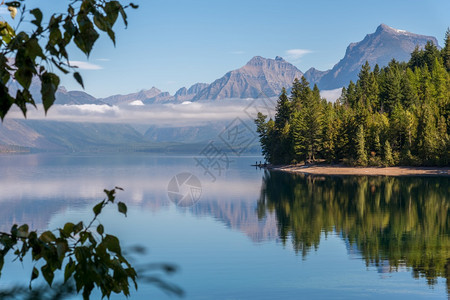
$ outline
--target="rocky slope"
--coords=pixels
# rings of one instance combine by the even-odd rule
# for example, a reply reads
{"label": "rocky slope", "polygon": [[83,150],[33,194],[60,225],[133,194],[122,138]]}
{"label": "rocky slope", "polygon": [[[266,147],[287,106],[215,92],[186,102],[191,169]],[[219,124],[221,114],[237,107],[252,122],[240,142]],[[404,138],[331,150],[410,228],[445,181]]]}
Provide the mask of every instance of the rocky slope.
{"label": "rocky slope", "polygon": [[244,66],[236,70],[231,71],[227,73],[222,77],[213,82],[208,88],[202,90],[193,100],[215,100],[227,98],[256,98],[263,92],[266,96],[271,97],[279,95],[282,87],[289,87],[295,78],[301,78],[304,74],[294,66],[280,57],[273,59],[267,59],[259,56],[255,56]]}
{"label": "rocky slope", "polygon": [[385,66],[393,59],[400,61],[408,61],[410,57],[410,53],[414,50],[416,46],[423,47],[429,40],[438,46],[437,38],[430,36],[421,35],[397,29],[381,24],[374,33],[368,35],[361,41],[356,43],[352,43],[348,46],[344,57],[330,70],[322,72],[314,69],[310,69],[305,73],[306,77],[311,84],[316,83],[320,89],[329,90],[339,88],[347,85],[351,80],[355,81],[362,65],[367,61],[373,67],[377,63],[380,67]]}

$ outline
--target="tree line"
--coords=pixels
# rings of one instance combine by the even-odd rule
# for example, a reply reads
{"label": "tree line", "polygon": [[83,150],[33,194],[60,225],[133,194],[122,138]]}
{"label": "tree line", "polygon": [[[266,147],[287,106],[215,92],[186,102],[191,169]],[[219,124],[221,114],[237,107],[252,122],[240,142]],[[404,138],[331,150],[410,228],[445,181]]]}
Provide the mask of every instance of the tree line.
{"label": "tree line", "polygon": [[356,83],[351,81],[348,86],[343,88],[341,96],[333,104],[322,98],[316,84],[312,89],[305,78],[295,79],[289,96],[284,88],[277,102],[275,119],[269,119],[260,112],[255,120],[263,154],[268,162],[276,164],[323,161],[330,163],[342,163],[359,166],[432,165],[449,165],[450,159],[450,29],[446,32],[444,49],[439,49],[432,42],[428,42],[422,50],[417,46],[408,62],[399,62],[393,59],[386,67],[381,68],[377,65],[372,69],[367,61],[361,68]]}

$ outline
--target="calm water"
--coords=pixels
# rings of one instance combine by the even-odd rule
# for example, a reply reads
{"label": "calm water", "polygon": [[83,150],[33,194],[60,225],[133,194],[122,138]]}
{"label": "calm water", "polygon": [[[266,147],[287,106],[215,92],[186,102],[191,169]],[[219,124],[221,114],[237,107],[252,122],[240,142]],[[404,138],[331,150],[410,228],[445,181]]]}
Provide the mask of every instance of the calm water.
{"label": "calm water", "polygon": [[[450,278],[450,225],[449,220],[450,178],[422,177],[390,178],[386,177],[312,177],[259,170],[250,167],[259,157],[234,158],[228,169],[217,174],[215,181],[198,166],[192,157],[159,156],[142,154],[102,155],[0,155],[0,230],[8,230],[13,223],[29,223],[33,229],[53,229],[68,221],[89,220],[93,204],[103,198],[102,189],[117,186],[125,188],[117,197],[128,204],[129,211],[127,219],[113,210],[106,211],[101,219],[107,231],[117,235],[125,246],[142,245],[148,249],[146,255],[135,258],[134,265],[150,262],[172,262],[181,268],[175,275],[163,278],[184,288],[187,299],[380,299],[446,299]],[[189,171],[201,181],[201,197],[195,205],[185,208],[177,206],[169,200],[167,189],[172,176]],[[0,287],[7,287],[19,282],[27,284],[31,268],[29,262],[8,264],[0,281]],[[132,299],[174,299],[152,286],[141,284],[138,292],[132,293]]]}

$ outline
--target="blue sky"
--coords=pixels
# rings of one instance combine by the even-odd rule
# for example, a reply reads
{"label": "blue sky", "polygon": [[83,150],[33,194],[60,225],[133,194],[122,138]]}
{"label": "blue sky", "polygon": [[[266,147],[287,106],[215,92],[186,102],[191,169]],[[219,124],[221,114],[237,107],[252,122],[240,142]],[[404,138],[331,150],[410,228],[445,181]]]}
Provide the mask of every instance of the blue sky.
{"label": "blue sky", "polygon": [[[97,97],[134,92],[154,86],[173,94],[178,88],[200,82],[211,82],[233,69],[239,68],[256,55],[272,58],[278,55],[295,64],[303,72],[312,67],[322,70],[329,69],[342,58],[349,43],[362,40],[366,34],[374,32],[379,24],[384,23],[395,28],[437,37],[442,47],[445,31],[450,25],[450,0],[389,0],[367,1],[355,0],[341,1],[331,0],[301,1],[237,0],[219,1],[193,0],[189,1],[159,0],[134,0],[140,9],[129,11],[129,27],[125,30],[122,22],[117,23],[117,44],[115,48],[106,36],[100,39],[88,61],[77,49],[73,51],[72,60],[88,62],[81,71],[84,78],[87,92]],[[54,0],[46,1],[29,0],[29,7],[36,3],[49,12],[62,7],[69,1]],[[69,89],[80,89],[70,75],[61,81]]]}

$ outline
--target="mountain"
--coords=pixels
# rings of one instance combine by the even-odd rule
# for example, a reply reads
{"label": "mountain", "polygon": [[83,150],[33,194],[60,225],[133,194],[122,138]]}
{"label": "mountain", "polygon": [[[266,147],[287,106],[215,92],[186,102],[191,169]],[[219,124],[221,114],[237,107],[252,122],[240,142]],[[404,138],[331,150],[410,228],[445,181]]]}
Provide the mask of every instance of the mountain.
{"label": "mountain", "polygon": [[97,99],[91,95],[85,92],[81,91],[67,91],[64,87],[60,87],[57,91],[55,97],[56,97],[55,104],[66,105],[75,105],[92,104],[101,105],[106,103],[102,101]]}
{"label": "mountain", "polygon": [[174,100],[178,102],[189,101],[193,99],[198,93],[209,86],[209,84],[205,83],[197,83],[193,85],[188,89],[185,87],[180,88],[175,94],[174,96]]}
{"label": "mountain", "polygon": [[278,96],[281,91],[282,87],[290,87],[294,79],[303,77],[303,73],[293,65],[287,62],[282,57],[277,57],[274,59],[267,59],[259,56],[255,56],[244,66],[236,70],[231,71],[227,73],[222,77],[216,80],[192,99],[195,100],[215,100],[227,98],[257,98],[262,92],[269,97]]}
{"label": "mountain", "polygon": [[316,69],[312,67],[306,71],[304,75],[310,83],[314,84],[315,83],[320,82],[321,78],[330,72],[330,70],[325,71],[321,71]]}
{"label": "mountain", "polygon": [[422,48],[429,41],[433,42],[436,46],[439,43],[435,37],[416,34],[402,30],[396,29],[381,23],[373,34],[369,34],[361,41],[356,43],[352,43],[348,46],[344,57],[330,70],[322,72],[312,68],[305,73],[305,76],[311,84],[317,84],[321,90],[329,90],[343,87],[347,85],[351,80],[355,81],[362,65],[367,61],[372,67],[377,64],[381,67],[385,66],[393,59],[400,61],[408,61],[411,53],[417,45]]}
{"label": "mountain", "polygon": [[131,102],[136,101],[143,101],[150,98],[153,98],[161,94],[161,90],[160,90],[155,87],[150,88],[152,89],[146,90],[142,90],[136,93],[132,93],[124,95],[119,95],[121,94],[111,96],[102,99],[100,100],[111,105],[116,105],[133,103]]}
{"label": "mountain", "polygon": [[[92,104],[101,105],[105,103],[89,94],[82,91],[67,91],[64,86],[60,86],[57,91],[55,95],[55,104],[64,105],[73,105]],[[36,103],[42,103],[41,92],[41,83],[38,77],[34,77],[29,88],[32,95]],[[7,84],[11,95],[15,95],[17,90],[23,88],[14,80]]]}
{"label": "mountain", "polygon": [[185,87],[180,88],[173,96],[167,92],[163,92],[157,88],[153,87],[148,90],[142,90],[136,93],[132,93],[123,95],[120,94],[101,99],[100,100],[111,105],[138,104],[147,104],[160,103],[179,102],[190,101],[203,89],[209,86],[209,84],[203,83],[196,83],[188,89]]}

